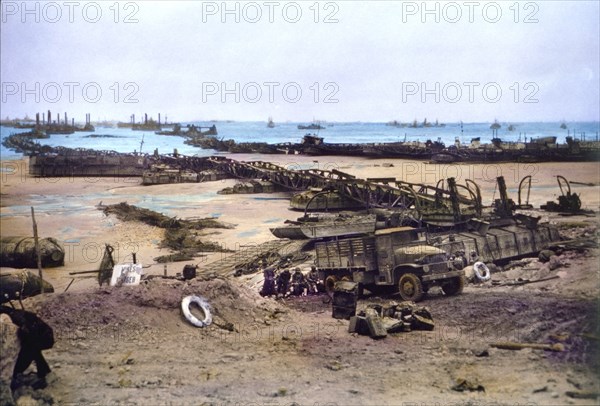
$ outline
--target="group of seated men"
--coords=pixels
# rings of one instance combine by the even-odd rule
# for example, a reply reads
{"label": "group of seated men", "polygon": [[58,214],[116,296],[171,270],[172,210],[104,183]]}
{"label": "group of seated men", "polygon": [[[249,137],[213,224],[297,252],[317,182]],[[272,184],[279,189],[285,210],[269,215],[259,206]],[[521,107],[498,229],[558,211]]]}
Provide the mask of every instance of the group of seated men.
{"label": "group of seated men", "polygon": [[277,273],[274,265],[263,269],[264,281],[263,286],[260,292],[261,296],[267,296],[286,297],[290,295],[299,296],[315,294],[318,292],[318,274],[316,268],[312,266],[310,272],[305,276],[302,272],[299,267],[294,268],[292,274],[288,267]]}

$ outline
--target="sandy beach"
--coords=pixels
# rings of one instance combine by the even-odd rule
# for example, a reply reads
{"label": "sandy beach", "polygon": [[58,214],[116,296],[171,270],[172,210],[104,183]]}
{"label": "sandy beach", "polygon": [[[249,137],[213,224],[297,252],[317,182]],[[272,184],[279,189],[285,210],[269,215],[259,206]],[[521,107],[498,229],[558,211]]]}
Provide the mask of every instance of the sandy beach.
{"label": "sandy beach", "polygon": [[[1,236],[24,236],[32,234],[30,206],[35,208],[40,237],[53,237],[65,243],[65,267],[47,270],[46,276],[59,290],[70,282],[69,272],[97,269],[105,242],[117,248],[118,261],[131,259],[131,252],[137,252],[139,261],[148,266],[147,273],[164,273],[163,264],[153,265],[153,258],[169,253],[158,247],[163,231],[159,228],[130,222],[125,224],[112,217],[108,217],[95,207],[100,203],[106,205],[125,202],[179,218],[197,218],[214,217],[235,227],[231,229],[208,230],[206,238],[228,249],[237,250],[249,244],[257,244],[274,239],[269,228],[300,217],[303,213],[289,209],[289,202],[292,192],[264,194],[218,195],[218,191],[234,185],[238,180],[230,179],[213,182],[141,186],[141,178],[85,178],[81,177],[61,178],[37,178],[29,176],[27,169],[27,160],[5,161],[1,166],[15,172],[2,174]],[[580,194],[583,208],[597,210],[600,205],[600,163],[540,163],[534,164],[512,163],[492,164],[442,165],[416,161],[346,157],[311,157],[296,155],[257,155],[235,154],[228,157],[241,161],[270,161],[287,168],[300,168],[337,169],[360,178],[391,177],[409,182],[435,185],[441,178],[454,177],[461,185],[468,179],[474,180],[481,188],[483,204],[490,205],[498,196],[495,177],[504,175],[510,198],[516,201],[518,184],[524,176],[532,175],[531,203],[536,208],[550,200],[555,201],[560,193],[555,175],[562,175],[572,181],[595,184],[591,186],[572,185],[573,191]],[[195,263],[205,266],[224,254],[216,253],[198,259]],[[78,280],[71,289],[90,285],[84,280]],[[185,263],[173,264],[172,272],[180,272]]]}
{"label": "sandy beach", "polygon": [[[3,168],[16,168],[16,172],[2,172],[1,236],[31,235],[30,205],[35,208],[40,236],[57,238],[65,244],[65,267],[44,269],[44,276],[54,285],[56,293],[25,300],[25,304],[51,322],[58,338],[54,349],[45,352],[53,370],[46,390],[23,393],[39,404],[49,404],[48,398],[59,404],[229,404],[252,401],[264,404],[398,404],[402,402],[516,402],[589,404],[590,399],[574,399],[565,394],[570,390],[598,391],[589,357],[596,351],[578,338],[571,343],[573,351],[555,357],[538,350],[508,351],[490,350],[487,357],[474,356],[493,339],[512,338],[535,341],[567,330],[571,335],[582,326],[593,330],[598,287],[597,250],[586,256],[565,257],[561,280],[523,287],[488,288],[468,286],[464,294],[450,300],[434,292],[427,302],[437,323],[435,333],[409,333],[378,342],[346,333],[347,323],[330,318],[330,306],[319,297],[279,300],[261,298],[242,278],[162,282],[153,280],[136,289],[98,288],[95,277],[77,277],[66,294],[62,293],[74,278],[68,272],[97,270],[105,242],[116,247],[116,261],[129,261],[133,251],[149,275],[162,275],[165,267],[152,259],[169,252],[159,247],[163,230],[135,222],[123,222],[98,210],[95,206],[125,202],[181,218],[213,217],[236,226],[230,229],[204,230],[205,238],[235,251],[274,239],[268,228],[303,214],[289,209],[290,191],[269,194],[221,195],[216,192],[237,182],[232,179],[208,183],[141,186],[139,178],[31,178],[27,173],[27,160],[2,162]],[[283,166],[337,169],[359,177],[389,177],[435,185],[438,180],[453,175],[460,183],[469,178],[479,183],[486,206],[498,197],[494,177],[504,175],[512,200],[521,177],[532,174],[533,182],[530,203],[536,207],[560,195],[555,175],[595,186],[573,185],[573,191],[580,194],[584,208],[596,210],[600,207],[599,163],[433,165],[421,162],[338,157],[231,155],[236,160],[272,160]],[[209,299],[221,319],[236,326],[233,332],[216,327],[200,332],[180,319],[178,304],[183,293],[200,293]],[[166,264],[171,277],[189,263],[198,264],[201,272],[210,269],[211,263],[229,254],[209,253],[192,261]],[[450,388],[462,378],[483,385],[484,391],[458,392]],[[557,216],[539,212],[543,221],[557,222]],[[576,218],[566,220],[597,224],[597,219]],[[522,270],[498,278],[518,277]],[[373,298],[364,303],[378,303],[387,299]],[[548,317],[552,317],[552,327],[543,324]],[[491,338],[492,330],[502,334]],[[506,328],[514,324],[516,332]]]}

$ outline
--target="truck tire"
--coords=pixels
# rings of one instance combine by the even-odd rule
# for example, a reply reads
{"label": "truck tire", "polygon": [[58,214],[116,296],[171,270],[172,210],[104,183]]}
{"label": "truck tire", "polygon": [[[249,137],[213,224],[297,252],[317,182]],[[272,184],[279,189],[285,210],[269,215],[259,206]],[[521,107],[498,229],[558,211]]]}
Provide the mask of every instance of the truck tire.
{"label": "truck tire", "polygon": [[464,278],[461,276],[449,279],[446,283],[442,285],[442,290],[446,296],[450,296],[457,295],[463,292],[464,284]]}
{"label": "truck tire", "polygon": [[400,296],[401,296],[403,300],[408,301],[418,302],[422,299],[424,294],[423,290],[423,286],[421,281],[419,277],[412,273],[406,273],[401,276],[398,284]]}
{"label": "truck tire", "polygon": [[333,275],[329,275],[325,280],[324,285],[325,283],[325,287],[327,294],[331,297],[333,297],[334,290],[335,284],[339,279],[337,276]]}

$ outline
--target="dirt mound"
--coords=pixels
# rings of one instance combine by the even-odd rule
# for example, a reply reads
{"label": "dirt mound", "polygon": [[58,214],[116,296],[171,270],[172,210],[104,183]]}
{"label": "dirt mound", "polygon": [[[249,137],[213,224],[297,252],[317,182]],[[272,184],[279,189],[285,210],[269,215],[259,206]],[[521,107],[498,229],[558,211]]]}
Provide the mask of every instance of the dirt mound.
{"label": "dirt mound", "polygon": [[26,301],[25,305],[29,310],[37,311],[39,316],[54,328],[57,335],[77,336],[91,332],[110,334],[118,330],[121,335],[125,332],[130,335],[152,331],[163,334],[172,334],[183,331],[189,331],[189,326],[181,314],[180,306],[182,298],[189,295],[199,295],[206,299],[210,305],[214,320],[214,329],[234,330],[237,325],[263,319],[281,311],[274,302],[261,298],[257,293],[221,278],[202,280],[183,281],[172,279],[153,278],[142,281],[139,286],[129,287],[105,287],[87,292],[68,292],[60,294],[37,296]]}

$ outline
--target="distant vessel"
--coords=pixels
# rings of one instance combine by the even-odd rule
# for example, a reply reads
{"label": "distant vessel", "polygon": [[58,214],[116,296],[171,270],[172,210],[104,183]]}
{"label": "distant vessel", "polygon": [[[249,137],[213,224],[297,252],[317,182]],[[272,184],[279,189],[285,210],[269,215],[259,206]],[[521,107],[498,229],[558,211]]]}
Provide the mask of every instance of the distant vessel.
{"label": "distant vessel", "polygon": [[158,114],[158,121],[156,121],[152,118],[148,119],[148,114],[144,112],[144,118],[143,122],[135,123],[135,114],[131,114],[129,122],[118,122],[117,125],[118,128],[130,128],[135,131],[162,131],[162,127],[174,127],[176,123],[167,124],[166,119],[164,123],[161,122],[161,113]]}
{"label": "distant vessel", "polygon": [[567,129],[567,127],[566,123],[563,122],[560,126],[561,129]]}
{"label": "distant vessel", "polygon": [[267,127],[270,128],[274,128],[275,126],[274,122],[271,116],[268,118],[268,122]]}
{"label": "distant vessel", "polygon": [[[167,135],[189,137],[194,137],[198,136],[200,137],[214,135],[218,135],[216,124],[209,127],[203,127],[193,125],[187,124],[185,132],[182,128],[180,124],[176,123],[173,127],[173,130],[168,130],[156,131],[155,134],[160,135]],[[203,128],[207,129],[206,131],[202,131]]]}
{"label": "distant vessel", "polygon": [[312,123],[308,125],[299,125],[296,127],[300,130],[321,130],[327,128],[317,123]]}
{"label": "distant vessel", "polygon": [[517,128],[515,126],[511,124],[510,126],[509,124],[508,131],[513,131]]}
{"label": "distant vessel", "polygon": [[501,128],[501,123],[500,125],[496,119],[493,124],[490,127],[490,129],[495,130],[497,130]]}
{"label": "distant vessel", "polygon": [[428,122],[427,118],[425,118],[422,123],[417,122],[416,118],[412,124],[408,125],[409,128],[420,128],[441,127],[445,127],[445,124],[441,123],[441,125],[437,119],[436,120],[434,124]]}

